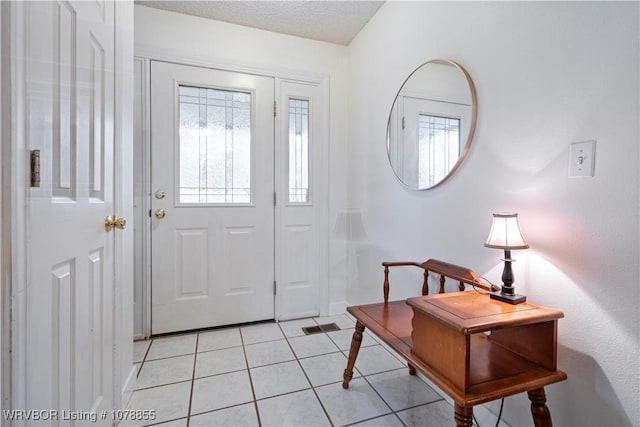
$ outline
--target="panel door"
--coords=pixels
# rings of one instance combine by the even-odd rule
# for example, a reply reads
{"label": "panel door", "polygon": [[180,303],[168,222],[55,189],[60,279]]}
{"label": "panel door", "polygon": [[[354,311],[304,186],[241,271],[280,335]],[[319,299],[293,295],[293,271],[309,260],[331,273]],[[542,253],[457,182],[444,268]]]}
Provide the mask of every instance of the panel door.
{"label": "panel door", "polygon": [[[114,6],[112,2],[94,1],[90,2],[29,2],[26,6],[27,61],[26,92],[27,147],[41,150],[40,187],[31,188],[28,195],[27,376],[27,408],[73,412],[101,413],[113,407],[113,268],[114,231],[105,232],[104,217],[114,214]],[[66,420],[61,411],[59,425],[80,425],[84,422]],[[111,425],[111,415],[98,417],[96,425]]]}
{"label": "panel door", "polygon": [[274,83],[273,78],[153,61],[151,69],[152,306],[152,333],[156,334],[274,318],[274,119],[273,115]]}
{"label": "panel door", "polygon": [[279,157],[276,168],[278,176],[278,204],[276,212],[279,222],[276,243],[279,271],[277,276],[279,305],[278,316],[279,320],[316,316],[320,313],[320,238],[318,217],[322,203],[319,191],[322,170],[320,160],[323,141],[320,135],[320,89],[318,85],[287,81],[279,81],[279,98]]}

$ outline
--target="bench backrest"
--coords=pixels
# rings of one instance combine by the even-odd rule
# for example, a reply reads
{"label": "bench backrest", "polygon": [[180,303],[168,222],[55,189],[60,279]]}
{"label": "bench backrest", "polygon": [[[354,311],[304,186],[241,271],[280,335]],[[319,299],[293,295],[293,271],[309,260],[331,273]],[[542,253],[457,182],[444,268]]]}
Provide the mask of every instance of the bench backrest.
{"label": "bench backrest", "polygon": [[428,295],[429,291],[428,286],[428,277],[430,272],[439,276],[440,286],[439,293],[444,293],[446,278],[449,278],[459,283],[458,288],[460,291],[464,291],[466,285],[470,285],[481,288],[488,291],[495,291],[501,289],[497,286],[488,284],[484,282],[478,277],[474,271],[468,268],[459,266],[442,261],[433,259],[430,259],[422,263],[410,262],[383,262],[385,279],[383,286],[384,302],[387,303],[389,295],[389,267],[412,266],[424,269],[424,277],[422,287],[422,295]]}

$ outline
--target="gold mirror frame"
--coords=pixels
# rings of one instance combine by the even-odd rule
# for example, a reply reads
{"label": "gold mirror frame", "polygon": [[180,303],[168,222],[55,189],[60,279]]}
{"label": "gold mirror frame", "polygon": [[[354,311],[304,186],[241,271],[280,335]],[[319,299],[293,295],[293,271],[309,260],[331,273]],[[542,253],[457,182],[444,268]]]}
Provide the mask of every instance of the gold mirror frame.
{"label": "gold mirror frame", "polygon": [[[452,177],[459,168],[466,157],[474,136],[477,118],[477,97],[474,84],[468,72],[459,64],[453,60],[445,59],[435,59],[426,62],[417,67],[405,80],[398,91],[395,98],[390,111],[387,127],[387,153],[390,164],[395,175],[400,183],[408,189],[417,190],[423,190],[432,189],[440,185]],[[460,151],[457,161],[439,181],[431,185],[423,187],[405,182],[398,172],[397,168],[392,159],[391,153],[392,121],[394,118],[394,114],[399,98],[413,77],[418,75],[420,71],[425,69],[430,64],[448,65],[454,67],[464,78],[468,87],[468,95],[470,98],[470,120],[468,131],[464,145]],[[443,102],[442,100],[434,99],[435,102]]]}

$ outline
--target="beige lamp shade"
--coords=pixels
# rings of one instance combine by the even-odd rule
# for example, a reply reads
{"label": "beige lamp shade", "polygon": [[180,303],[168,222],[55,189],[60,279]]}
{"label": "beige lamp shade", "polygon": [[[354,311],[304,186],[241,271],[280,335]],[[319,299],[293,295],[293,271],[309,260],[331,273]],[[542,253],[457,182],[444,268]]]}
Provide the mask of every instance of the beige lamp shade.
{"label": "beige lamp shade", "polygon": [[490,231],[484,246],[491,248],[502,249],[526,249],[530,247],[524,238],[520,230],[517,218],[518,214],[516,213],[493,213],[493,220]]}

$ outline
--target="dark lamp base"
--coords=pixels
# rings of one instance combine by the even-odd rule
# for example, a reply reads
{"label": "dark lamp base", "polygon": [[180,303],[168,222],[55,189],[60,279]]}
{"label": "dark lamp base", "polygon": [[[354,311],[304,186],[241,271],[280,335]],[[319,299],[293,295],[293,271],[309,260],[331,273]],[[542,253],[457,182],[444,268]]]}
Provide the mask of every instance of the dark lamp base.
{"label": "dark lamp base", "polygon": [[526,301],[526,296],[518,294],[506,294],[501,291],[497,291],[490,294],[490,298],[498,300],[506,303],[513,304],[513,305],[522,303]]}

